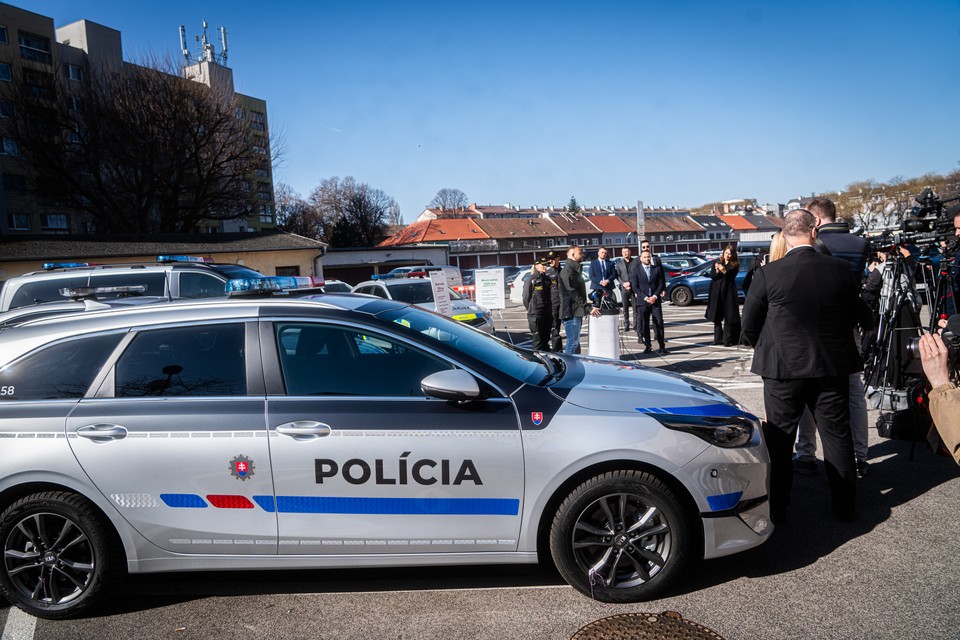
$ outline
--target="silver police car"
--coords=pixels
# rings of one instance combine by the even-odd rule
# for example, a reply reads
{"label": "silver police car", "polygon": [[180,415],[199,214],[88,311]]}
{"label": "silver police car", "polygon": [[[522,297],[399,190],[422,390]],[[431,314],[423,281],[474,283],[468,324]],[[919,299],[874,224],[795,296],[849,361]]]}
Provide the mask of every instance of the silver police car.
{"label": "silver police car", "polygon": [[757,420],[721,393],[683,377],[623,362],[526,351],[419,307],[363,296],[333,294],[301,297],[243,297],[86,312],[34,320],[0,331],[0,591],[19,608],[43,618],[68,618],[101,601],[129,573],[211,570],[526,563],[550,556],[571,586],[604,602],[628,602],[652,598],[674,583],[692,562],[753,548],[769,538],[768,459]]}

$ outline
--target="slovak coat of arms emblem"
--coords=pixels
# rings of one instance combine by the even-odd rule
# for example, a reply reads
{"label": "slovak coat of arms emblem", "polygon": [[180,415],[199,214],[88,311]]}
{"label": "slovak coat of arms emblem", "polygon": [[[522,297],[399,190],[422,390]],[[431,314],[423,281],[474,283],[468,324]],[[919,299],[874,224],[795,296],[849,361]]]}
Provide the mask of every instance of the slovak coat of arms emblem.
{"label": "slovak coat of arms emblem", "polygon": [[242,455],[238,455],[231,460],[229,464],[229,469],[232,476],[240,480],[244,481],[255,473],[255,465],[252,459]]}
{"label": "slovak coat of arms emblem", "polygon": [[533,424],[539,426],[543,420],[543,416],[542,412],[532,412],[531,417]]}

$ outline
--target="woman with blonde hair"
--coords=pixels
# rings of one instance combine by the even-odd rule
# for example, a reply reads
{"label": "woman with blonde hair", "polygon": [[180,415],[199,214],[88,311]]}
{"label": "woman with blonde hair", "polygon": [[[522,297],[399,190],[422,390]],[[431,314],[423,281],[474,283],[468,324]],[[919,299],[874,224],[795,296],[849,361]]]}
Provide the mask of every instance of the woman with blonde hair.
{"label": "woman with blonde hair", "polygon": [[777,231],[771,239],[769,254],[767,262],[770,262],[783,258],[787,251],[786,243],[783,236],[782,231]]}

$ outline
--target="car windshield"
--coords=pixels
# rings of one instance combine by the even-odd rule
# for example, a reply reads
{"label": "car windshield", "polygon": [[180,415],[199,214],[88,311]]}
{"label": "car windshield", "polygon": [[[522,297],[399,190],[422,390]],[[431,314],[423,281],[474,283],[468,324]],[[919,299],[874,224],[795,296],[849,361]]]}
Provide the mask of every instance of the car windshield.
{"label": "car windshield", "polygon": [[[410,304],[426,304],[434,302],[433,290],[429,280],[425,280],[421,282],[411,282],[392,284],[387,284],[392,299]],[[462,299],[455,291],[449,290],[451,299],[457,300]]]}
{"label": "car windshield", "polygon": [[394,322],[408,330],[418,332],[446,346],[451,347],[496,369],[520,381],[530,384],[538,384],[550,373],[545,364],[532,353],[516,347],[501,340],[473,329],[464,324],[415,307],[405,307],[400,309],[392,309],[376,314],[381,318]]}

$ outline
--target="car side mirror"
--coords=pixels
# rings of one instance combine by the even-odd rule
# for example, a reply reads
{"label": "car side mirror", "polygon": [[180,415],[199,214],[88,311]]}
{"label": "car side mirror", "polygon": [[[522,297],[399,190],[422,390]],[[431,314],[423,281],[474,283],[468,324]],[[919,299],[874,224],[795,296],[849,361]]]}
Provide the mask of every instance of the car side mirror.
{"label": "car side mirror", "polygon": [[426,395],[442,399],[464,402],[480,398],[480,388],[475,378],[467,372],[459,369],[447,370],[434,373],[424,378],[421,382],[421,389]]}

